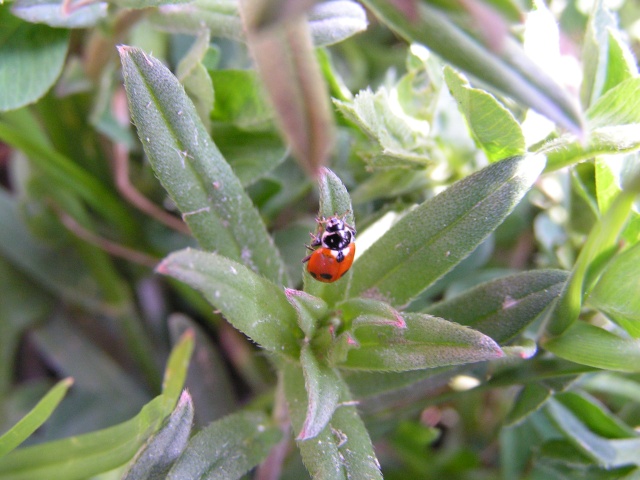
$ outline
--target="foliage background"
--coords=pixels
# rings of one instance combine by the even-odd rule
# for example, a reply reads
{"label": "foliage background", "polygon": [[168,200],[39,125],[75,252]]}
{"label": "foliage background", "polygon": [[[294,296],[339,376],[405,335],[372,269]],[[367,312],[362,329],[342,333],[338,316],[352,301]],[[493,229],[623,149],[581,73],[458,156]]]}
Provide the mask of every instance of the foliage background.
{"label": "foliage background", "polygon": [[[0,4],[0,417],[0,478],[305,478],[380,478],[379,465],[385,478],[636,478],[639,474],[640,322],[639,215],[640,83],[637,66],[640,8],[635,1],[407,1],[317,2],[205,0],[173,3],[151,1],[73,2],[18,0]],[[300,265],[316,216],[342,212],[358,230],[358,259],[346,278],[329,286],[312,281]]]}

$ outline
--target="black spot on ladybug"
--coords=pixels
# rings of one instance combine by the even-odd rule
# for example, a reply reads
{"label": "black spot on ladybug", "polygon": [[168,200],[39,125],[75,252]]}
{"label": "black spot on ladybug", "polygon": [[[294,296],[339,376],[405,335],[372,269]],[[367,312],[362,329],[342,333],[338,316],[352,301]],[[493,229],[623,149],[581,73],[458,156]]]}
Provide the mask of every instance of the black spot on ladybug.
{"label": "black spot on ladybug", "polygon": [[[333,275],[326,273],[321,273],[320,275],[323,279],[330,280],[333,278]],[[315,275],[314,276],[315,278]]]}
{"label": "black spot on ladybug", "polygon": [[316,273],[309,271],[309,272],[314,279],[317,279],[317,277]]}

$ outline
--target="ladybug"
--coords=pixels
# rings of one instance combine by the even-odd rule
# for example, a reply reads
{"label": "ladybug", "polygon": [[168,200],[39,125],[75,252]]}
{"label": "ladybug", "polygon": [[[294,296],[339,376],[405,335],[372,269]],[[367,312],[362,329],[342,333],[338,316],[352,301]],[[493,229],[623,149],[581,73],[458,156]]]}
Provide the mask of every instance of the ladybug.
{"label": "ladybug", "polygon": [[355,254],[355,229],[342,220],[344,219],[334,215],[327,219],[321,218],[316,220],[319,226],[319,234],[312,234],[312,244],[306,247],[314,251],[301,261],[308,262],[307,270],[312,277],[321,282],[330,283],[340,279],[349,269],[353,262]]}

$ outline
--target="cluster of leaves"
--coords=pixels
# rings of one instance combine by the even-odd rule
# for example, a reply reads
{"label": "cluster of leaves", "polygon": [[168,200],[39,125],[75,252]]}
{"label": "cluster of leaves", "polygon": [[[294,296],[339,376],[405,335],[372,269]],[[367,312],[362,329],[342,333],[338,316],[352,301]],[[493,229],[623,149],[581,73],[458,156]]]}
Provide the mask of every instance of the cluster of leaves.
{"label": "cluster of leaves", "polygon": [[[0,189],[0,403],[6,419],[0,429],[0,478],[87,478],[101,474],[125,478],[239,478],[256,467],[258,478],[364,478],[439,478],[446,475],[564,478],[576,471],[590,478],[635,478],[640,472],[639,412],[640,304],[636,293],[640,280],[640,216],[634,206],[640,189],[640,81],[636,61],[613,14],[598,0],[587,13],[570,1],[563,17],[583,41],[580,102],[530,58],[514,32],[525,14],[512,1],[259,1],[239,0],[69,2],[18,0],[0,7],[0,139],[13,150],[6,170],[9,187]],[[357,260],[345,277],[332,284],[317,283],[303,270],[304,242],[315,216],[341,215],[358,229]],[[538,20],[547,36],[557,25],[542,2],[533,2],[524,34],[526,47]],[[532,142],[527,128],[541,114],[554,124]],[[626,18],[640,18],[640,10],[626,3]],[[248,405],[238,410],[236,397],[242,389]],[[365,6],[380,24],[368,28]],[[180,212],[184,223],[151,200]],[[35,367],[16,360],[38,356]],[[16,375],[37,380],[12,385]],[[62,378],[44,397],[52,377]],[[399,47],[389,31],[408,42]],[[131,134],[129,112],[140,142]],[[158,365],[166,359],[164,380]]]}

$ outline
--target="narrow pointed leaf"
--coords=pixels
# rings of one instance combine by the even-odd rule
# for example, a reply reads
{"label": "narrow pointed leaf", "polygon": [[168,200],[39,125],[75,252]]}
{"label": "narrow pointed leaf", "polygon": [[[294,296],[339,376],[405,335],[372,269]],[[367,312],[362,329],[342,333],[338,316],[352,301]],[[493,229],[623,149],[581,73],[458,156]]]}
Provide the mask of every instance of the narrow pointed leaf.
{"label": "narrow pointed leaf", "polygon": [[578,133],[582,131],[582,119],[576,103],[568,93],[535,65],[525,54],[521,46],[508,36],[502,38],[499,52],[481,43],[460,27],[444,10],[423,2],[415,2],[415,14],[411,15],[401,10],[396,3],[383,0],[365,0],[364,2],[381,20],[406,40],[423,44],[451,64],[500,91],[519,102],[530,107],[571,131]]}
{"label": "narrow pointed leaf", "polygon": [[542,384],[532,383],[525,386],[518,394],[515,400],[512,408],[505,419],[505,426],[511,426],[516,425],[524,421],[527,417],[541,408],[552,395],[551,389]]}
{"label": "narrow pointed leaf", "polygon": [[328,366],[321,363],[308,344],[303,347],[301,354],[301,364],[305,380],[305,387],[308,395],[307,412],[304,423],[298,435],[296,440],[307,440],[315,437],[324,429],[329,422],[336,408],[339,397],[341,381],[336,371]]}
{"label": "narrow pointed leaf", "polygon": [[318,174],[318,169],[326,163],[333,145],[333,124],[327,87],[324,83],[314,51],[309,29],[304,18],[298,18],[263,29],[259,29],[259,4],[246,0],[242,0],[239,5],[247,33],[247,41],[272,104],[274,106],[281,129],[297,160],[308,173],[314,176]]}
{"label": "narrow pointed leaf", "polygon": [[247,472],[264,460],[273,446],[280,440],[281,432],[271,423],[266,415],[261,412],[246,411],[228,416],[211,424],[192,438],[184,452],[169,472],[167,480],[199,479],[215,480],[232,480],[240,478]]}
{"label": "narrow pointed leaf", "polygon": [[14,449],[30,436],[34,432],[48,419],[73,383],[73,379],[67,378],[59,382],[40,400],[36,406],[15,425],[0,437],[0,458]]}
{"label": "narrow pointed leaf", "polygon": [[367,370],[403,371],[463,364],[495,359],[504,356],[502,350],[492,339],[473,329],[429,315],[407,313],[403,315],[406,325],[402,328],[386,325],[366,325],[355,329],[354,336],[358,344],[351,349],[342,367]]}
{"label": "narrow pointed leaf", "polygon": [[263,277],[252,272],[245,266],[217,254],[190,249],[185,249],[172,254],[157,267],[158,272],[176,278],[202,292],[206,299],[219,310],[231,324],[264,348],[276,353],[291,355],[297,358],[299,351],[298,341],[303,337],[302,332],[297,325],[296,312],[287,299],[283,290]]}
{"label": "narrow pointed leaf", "polygon": [[640,372],[640,339],[623,338],[601,328],[579,321],[574,323],[560,336],[551,339],[543,343],[543,347],[559,357],[577,363],[603,369],[627,372]]}
{"label": "narrow pointed leaf", "polygon": [[140,450],[124,476],[122,480],[164,480],[173,463],[180,456],[187,444],[191,430],[194,412],[193,405],[190,395],[185,391],[180,398],[176,407],[166,421],[165,425],[157,432],[149,438],[145,445]]}
{"label": "narrow pointed leaf", "polygon": [[544,166],[544,158],[538,155],[512,158],[493,164],[453,185],[442,193],[409,212],[364,253],[354,264],[349,295],[364,295],[385,300],[395,306],[406,304],[470,254],[503,220],[513,209],[538,177]]}
{"label": "narrow pointed leaf", "polygon": [[[339,378],[340,403],[329,424],[314,438],[298,442],[303,461],[312,478],[319,480],[373,480],[382,479],[380,468],[367,431],[355,407],[351,402],[351,397],[345,384]],[[283,379],[288,407],[294,431],[301,429],[307,414],[307,395],[305,387],[305,379],[299,367],[294,364],[286,364]]]}
{"label": "narrow pointed leaf", "polygon": [[559,295],[568,276],[568,272],[557,270],[538,270],[522,273],[485,283],[454,297],[428,307],[424,312],[452,321],[469,326],[489,336],[500,343],[509,341],[521,332],[543,312]]}
{"label": "narrow pointed leaf", "polygon": [[257,211],[237,178],[207,133],[194,107],[179,82],[161,62],[136,48],[121,46],[119,48],[130,107],[142,144],[156,174],[182,213],[197,240],[204,249],[216,251],[243,264],[280,284],[287,282],[283,262]]}

